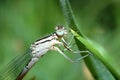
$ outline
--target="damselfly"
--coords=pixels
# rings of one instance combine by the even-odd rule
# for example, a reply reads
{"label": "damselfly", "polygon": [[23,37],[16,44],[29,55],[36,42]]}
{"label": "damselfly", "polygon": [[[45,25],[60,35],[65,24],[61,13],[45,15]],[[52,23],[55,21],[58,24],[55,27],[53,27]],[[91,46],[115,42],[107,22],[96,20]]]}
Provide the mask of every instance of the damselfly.
{"label": "damselfly", "polygon": [[[58,49],[60,48],[55,45],[60,45],[64,47],[67,50],[74,53],[80,53],[87,52],[88,54],[88,55],[86,55],[78,59],[77,61],[86,57],[90,54],[89,53],[89,51],[79,51],[75,52],[71,49],[70,48],[64,38],[64,36],[68,34],[67,30],[62,26],[56,26],[55,31],[54,33],[50,35],[43,38],[39,39],[32,44],[31,45],[31,46],[27,53],[21,55],[12,60],[11,62],[0,71],[0,80],[22,80],[23,78],[32,67],[43,55],[47,53],[47,51],[52,50],[57,51],[62,55],[68,60],[71,62],[75,62],[72,60],[61,51],[63,50]],[[21,63],[24,61],[24,64]]]}

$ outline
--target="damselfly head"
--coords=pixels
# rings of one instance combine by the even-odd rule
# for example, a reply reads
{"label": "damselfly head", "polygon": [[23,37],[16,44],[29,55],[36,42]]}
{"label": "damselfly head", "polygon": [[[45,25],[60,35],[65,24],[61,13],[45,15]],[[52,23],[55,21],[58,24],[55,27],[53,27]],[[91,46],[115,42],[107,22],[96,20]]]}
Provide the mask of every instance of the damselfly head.
{"label": "damselfly head", "polygon": [[67,34],[68,33],[66,29],[65,28],[65,27],[58,25],[60,26],[56,26],[55,31],[56,29],[56,35],[60,37],[61,37]]}

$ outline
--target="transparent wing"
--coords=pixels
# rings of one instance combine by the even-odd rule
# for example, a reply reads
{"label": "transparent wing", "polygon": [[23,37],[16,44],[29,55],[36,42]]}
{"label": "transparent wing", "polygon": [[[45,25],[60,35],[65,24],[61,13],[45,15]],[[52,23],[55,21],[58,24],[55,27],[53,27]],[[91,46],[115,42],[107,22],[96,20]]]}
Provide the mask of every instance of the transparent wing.
{"label": "transparent wing", "polygon": [[27,53],[20,55],[11,60],[8,64],[4,67],[3,68],[0,72],[0,80],[16,80],[16,79],[21,72],[25,66],[29,61],[31,58],[31,54],[30,56],[31,51],[29,50]]}

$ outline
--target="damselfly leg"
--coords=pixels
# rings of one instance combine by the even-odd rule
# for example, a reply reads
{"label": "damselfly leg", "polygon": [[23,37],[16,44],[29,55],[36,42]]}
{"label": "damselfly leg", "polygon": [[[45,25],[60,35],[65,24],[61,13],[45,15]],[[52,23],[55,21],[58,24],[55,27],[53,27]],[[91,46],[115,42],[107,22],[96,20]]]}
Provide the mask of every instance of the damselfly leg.
{"label": "damselfly leg", "polygon": [[70,48],[72,46],[70,45],[72,41],[71,39],[68,47],[68,45],[64,38],[60,39],[63,41],[58,43],[58,44],[64,46],[65,49],[63,50],[67,50],[72,53],[77,54],[75,53],[79,54],[83,53],[87,53],[87,54],[81,57],[76,59],[77,60],[73,60],[67,56],[64,52],[65,51],[62,51],[59,47],[53,46],[52,45],[51,50],[53,50],[57,51],[68,60],[71,62],[77,62],[83,59],[91,54],[89,51],[75,51]]}
{"label": "damselfly leg", "polygon": [[[63,52],[60,49],[58,50],[59,53],[62,53],[62,54],[65,58],[68,59],[70,62],[77,62],[85,58],[88,56],[91,55],[90,51],[87,50],[84,50],[84,51],[75,51],[75,50],[71,49],[72,46],[71,42],[72,43],[74,37],[74,35],[72,35],[71,39],[70,39],[70,41],[68,42],[68,45],[64,38],[61,39],[63,41],[63,45],[66,48],[63,50]],[[67,55],[64,54],[64,51],[68,50],[70,52],[74,54],[78,53],[76,54],[87,53],[88,53],[81,57],[76,59],[76,60],[73,61],[72,59],[69,58],[69,57],[66,57]],[[64,55],[63,54],[64,54]]]}

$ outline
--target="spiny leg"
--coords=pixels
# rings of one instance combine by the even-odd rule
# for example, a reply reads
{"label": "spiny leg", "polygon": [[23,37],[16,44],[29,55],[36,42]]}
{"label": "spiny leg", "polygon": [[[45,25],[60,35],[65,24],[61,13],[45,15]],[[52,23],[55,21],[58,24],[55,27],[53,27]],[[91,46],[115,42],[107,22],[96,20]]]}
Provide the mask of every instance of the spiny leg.
{"label": "spiny leg", "polygon": [[72,36],[68,43],[66,42],[64,38],[62,38],[60,39],[64,42],[62,43],[66,43],[64,44],[68,46],[71,45],[72,41],[73,41],[74,35],[72,35]]}
{"label": "spiny leg", "polygon": [[52,45],[51,50],[57,51],[68,60],[71,62],[75,62],[71,59],[61,51],[58,47],[54,46],[53,47]]}
{"label": "spiny leg", "polygon": [[88,53],[88,54],[82,57],[81,57],[74,61],[71,59],[61,51],[58,47],[54,46],[53,46],[49,49],[57,51],[62,55],[68,60],[71,62],[76,62],[90,55],[91,53],[88,51],[75,51],[68,47],[66,42],[63,37],[62,40],[63,42],[58,41],[55,43],[63,46],[69,51],[72,53],[80,53],[78,54],[83,53]]}
{"label": "spiny leg", "polygon": [[[87,57],[87,56],[91,55],[90,51],[85,50],[87,51],[75,51],[70,48],[71,47],[73,46],[71,46],[65,45],[68,43],[64,44],[63,42],[63,46],[65,47],[64,51],[67,50],[72,53],[77,53],[78,54],[85,53],[89,53],[75,60],[74,62],[76,62],[82,59]],[[64,37],[62,40],[64,40],[65,43]]]}
{"label": "spiny leg", "polygon": [[84,50],[86,51],[75,51],[70,48],[66,46],[67,48],[66,49],[70,52],[74,54],[78,54],[85,53],[89,53],[77,59],[76,59],[75,63],[76,62],[80,60],[89,56],[90,55],[92,55],[90,51]]}
{"label": "spiny leg", "polygon": [[52,50],[58,51],[58,52],[68,60],[73,63],[73,62],[77,62],[88,56],[89,54],[79,58],[73,61],[73,60],[66,55],[57,47],[56,46],[52,46],[51,49]]}

